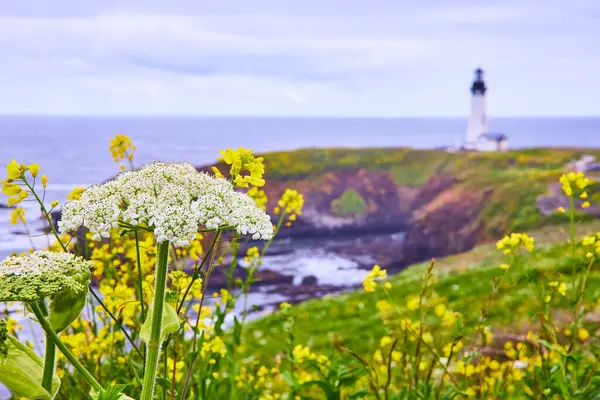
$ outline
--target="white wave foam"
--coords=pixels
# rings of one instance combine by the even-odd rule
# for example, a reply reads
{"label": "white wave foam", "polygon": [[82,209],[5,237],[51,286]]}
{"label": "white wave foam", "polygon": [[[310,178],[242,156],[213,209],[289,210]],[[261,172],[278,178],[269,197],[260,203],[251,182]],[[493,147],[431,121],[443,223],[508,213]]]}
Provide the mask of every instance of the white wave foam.
{"label": "white wave foam", "polygon": [[[276,271],[285,275],[293,275],[294,279],[293,283],[296,285],[300,284],[305,277],[314,276],[317,280],[319,284],[348,285],[360,283],[368,271],[358,270],[358,263],[322,249],[300,249],[289,254],[273,256],[267,256],[263,261],[262,268]],[[246,266],[242,261],[242,266]]]}

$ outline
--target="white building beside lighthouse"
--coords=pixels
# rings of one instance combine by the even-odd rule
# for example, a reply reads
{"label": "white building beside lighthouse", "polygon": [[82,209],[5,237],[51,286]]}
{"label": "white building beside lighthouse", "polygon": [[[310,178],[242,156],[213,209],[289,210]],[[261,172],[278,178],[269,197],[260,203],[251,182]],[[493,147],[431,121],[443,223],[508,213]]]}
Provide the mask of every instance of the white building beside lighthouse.
{"label": "white building beside lighthouse", "polygon": [[475,72],[475,77],[470,89],[472,94],[471,103],[471,112],[469,117],[465,144],[464,148],[468,150],[485,151],[502,151],[507,149],[508,145],[508,139],[505,134],[492,133],[488,132],[488,120],[486,110],[486,97],[487,87],[483,78],[484,71],[479,67]]}

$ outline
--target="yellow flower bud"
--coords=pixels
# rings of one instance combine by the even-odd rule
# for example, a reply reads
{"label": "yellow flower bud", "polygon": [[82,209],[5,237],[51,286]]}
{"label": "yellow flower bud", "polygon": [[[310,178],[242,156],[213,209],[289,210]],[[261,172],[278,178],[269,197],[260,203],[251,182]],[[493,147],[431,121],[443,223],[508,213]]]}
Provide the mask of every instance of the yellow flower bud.
{"label": "yellow flower bud", "polygon": [[41,178],[41,180],[43,188],[46,188],[48,180],[47,176],[43,174]]}
{"label": "yellow flower bud", "polygon": [[51,204],[51,207],[54,208],[57,206],[58,206],[59,203],[58,200],[54,200]]}
{"label": "yellow flower bud", "polygon": [[38,175],[40,168],[38,164],[35,163],[30,165],[29,164],[28,168],[31,174],[34,178]]}

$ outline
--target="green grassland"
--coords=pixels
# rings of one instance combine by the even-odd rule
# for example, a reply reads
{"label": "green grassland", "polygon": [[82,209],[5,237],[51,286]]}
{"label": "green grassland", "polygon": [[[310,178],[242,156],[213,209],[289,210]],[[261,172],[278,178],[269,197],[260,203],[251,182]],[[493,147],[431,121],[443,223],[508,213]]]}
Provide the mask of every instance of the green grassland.
{"label": "green grassland", "polygon": [[[534,317],[540,306],[533,291],[543,282],[552,281],[571,274],[574,265],[578,270],[586,265],[583,253],[578,253],[574,260],[570,255],[569,234],[567,225],[557,225],[530,232],[536,239],[535,251],[522,255],[522,267],[510,272],[518,284],[507,291],[499,292],[491,307],[486,310],[487,322],[500,331],[519,332],[533,324]],[[292,311],[295,318],[296,343],[311,345],[315,351],[329,352],[332,342],[339,342],[361,354],[377,347],[378,340],[387,333],[387,329],[381,322],[375,302],[387,298],[381,293],[367,293],[361,290],[345,294],[310,300],[293,307]],[[488,243],[477,247],[469,252],[435,261],[435,269],[439,279],[435,292],[447,301],[448,308],[462,312],[466,327],[475,326],[481,314],[482,308],[486,308],[492,292],[492,281],[499,278],[504,272],[498,266],[506,260],[506,256],[496,249],[495,243]],[[282,329],[284,318],[280,312],[254,321],[246,330],[247,350],[249,355],[265,361],[282,350],[285,334]],[[420,291],[420,276],[430,264],[425,263],[412,266],[389,279],[392,285],[390,292],[392,301],[404,310],[410,317],[415,317],[406,307],[406,298]],[[595,304],[600,295],[600,270],[591,270],[585,300],[586,304]],[[575,231],[578,237],[600,231],[600,221],[579,223]],[[562,305],[566,308],[571,305],[556,304],[556,311],[560,312]]]}

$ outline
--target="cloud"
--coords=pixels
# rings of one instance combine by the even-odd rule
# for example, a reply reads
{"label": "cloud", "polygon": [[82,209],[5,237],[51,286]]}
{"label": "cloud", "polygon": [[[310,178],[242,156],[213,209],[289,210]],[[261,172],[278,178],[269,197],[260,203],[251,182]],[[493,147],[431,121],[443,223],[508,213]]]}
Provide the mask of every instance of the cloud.
{"label": "cloud", "polygon": [[0,3],[0,51],[3,55],[0,73],[0,108],[8,113],[112,114],[173,114],[378,115],[465,115],[466,90],[472,69],[480,64],[489,71],[491,104],[502,114],[594,113],[593,99],[600,89],[596,74],[600,56],[592,47],[600,38],[597,21],[599,8],[593,0],[576,0],[569,5],[559,0],[520,2],[512,0],[481,3],[473,0],[416,2],[383,1],[354,2],[306,0],[302,2],[260,1],[156,1],[52,2],[52,7],[42,0]]}

